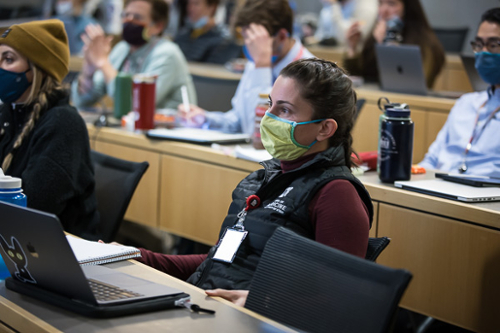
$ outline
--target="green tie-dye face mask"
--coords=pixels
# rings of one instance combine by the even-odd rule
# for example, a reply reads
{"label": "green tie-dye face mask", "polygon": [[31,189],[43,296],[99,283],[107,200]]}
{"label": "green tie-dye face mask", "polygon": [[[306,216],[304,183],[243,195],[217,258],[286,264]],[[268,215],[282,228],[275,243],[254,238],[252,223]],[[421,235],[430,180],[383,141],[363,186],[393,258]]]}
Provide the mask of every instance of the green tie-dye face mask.
{"label": "green tie-dye face mask", "polygon": [[301,125],[320,122],[326,119],[320,119],[309,121],[299,123],[280,118],[267,111],[262,119],[260,127],[261,137],[262,142],[266,150],[275,158],[286,161],[297,159],[310,149],[317,141],[316,140],[309,145],[303,145],[297,142],[294,137],[294,132],[297,125]]}

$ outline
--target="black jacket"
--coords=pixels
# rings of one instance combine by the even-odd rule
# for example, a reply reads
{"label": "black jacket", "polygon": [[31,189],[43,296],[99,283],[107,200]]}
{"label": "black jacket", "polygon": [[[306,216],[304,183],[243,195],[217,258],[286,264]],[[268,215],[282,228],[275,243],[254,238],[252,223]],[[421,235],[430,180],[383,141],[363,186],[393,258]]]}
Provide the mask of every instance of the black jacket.
{"label": "black jacket", "polygon": [[256,171],[244,179],[233,192],[232,202],[227,216],[222,226],[220,236],[224,233],[226,228],[234,226],[237,220],[237,216],[246,205],[246,198],[255,193],[261,200],[261,204],[255,209],[249,210],[244,223],[244,227],[248,234],[239,248],[232,264],[212,260],[216,247],[211,249],[206,260],[200,265],[187,281],[204,289],[222,288],[227,289],[248,289],[264,248],[267,242],[277,227],[284,226],[303,236],[314,239],[314,231],[309,218],[309,203],[319,189],[334,179],[342,179],[349,180],[354,186],[369,211],[370,225],[372,220],[373,208],[369,194],[359,180],[354,177],[344,162],[344,151],[342,147],[329,149],[317,155],[311,160],[295,170],[283,173],[279,161],[275,159],[262,162],[265,169]]}
{"label": "black jacket", "polygon": [[[22,187],[27,197],[28,207],[52,213],[57,215],[66,231],[88,239],[95,239],[99,238],[98,226],[99,222],[96,199],[94,193],[94,173],[90,158],[90,150],[88,133],[84,122],[74,107],[70,106],[67,93],[59,93],[49,98],[49,106],[40,116],[34,128],[24,140],[21,146],[14,151],[13,159],[8,169],[4,171],[6,175],[22,178]],[[19,105],[4,104],[0,108],[0,164],[12,149],[14,142],[28,118],[31,110]]]}

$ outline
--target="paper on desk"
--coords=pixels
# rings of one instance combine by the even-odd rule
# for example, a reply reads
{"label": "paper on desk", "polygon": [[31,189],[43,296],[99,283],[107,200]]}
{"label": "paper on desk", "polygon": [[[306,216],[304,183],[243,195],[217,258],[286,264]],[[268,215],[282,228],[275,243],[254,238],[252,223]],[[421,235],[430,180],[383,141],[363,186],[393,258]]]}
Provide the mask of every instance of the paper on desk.
{"label": "paper on desk", "polygon": [[73,237],[74,236],[67,235],[66,237],[74,253],[76,258],[81,265],[94,265],[117,261],[140,257],[140,250],[134,247],[130,246],[117,245],[101,243]]}
{"label": "paper on desk", "polygon": [[264,149],[258,150],[254,148],[244,148],[238,145],[235,148],[234,153],[235,157],[256,162],[259,162],[270,159],[273,157]]}

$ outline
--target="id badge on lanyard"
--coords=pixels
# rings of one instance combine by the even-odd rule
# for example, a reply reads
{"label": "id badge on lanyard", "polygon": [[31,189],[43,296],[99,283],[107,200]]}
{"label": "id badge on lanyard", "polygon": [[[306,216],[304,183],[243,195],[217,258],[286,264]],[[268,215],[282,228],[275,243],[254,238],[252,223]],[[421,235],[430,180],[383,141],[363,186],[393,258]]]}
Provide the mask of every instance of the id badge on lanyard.
{"label": "id badge on lanyard", "polygon": [[217,248],[213,257],[212,260],[224,262],[228,263],[232,263],[235,257],[237,252],[248,233],[244,228],[244,221],[248,210],[256,208],[260,205],[260,198],[255,195],[250,195],[246,201],[247,205],[238,215],[238,221],[232,228],[227,228],[218,243]]}
{"label": "id badge on lanyard", "polygon": [[221,261],[229,263],[232,263],[237,252],[241,244],[247,235],[249,231],[244,231],[231,228],[227,228],[219,242],[217,249],[213,257],[213,260]]}

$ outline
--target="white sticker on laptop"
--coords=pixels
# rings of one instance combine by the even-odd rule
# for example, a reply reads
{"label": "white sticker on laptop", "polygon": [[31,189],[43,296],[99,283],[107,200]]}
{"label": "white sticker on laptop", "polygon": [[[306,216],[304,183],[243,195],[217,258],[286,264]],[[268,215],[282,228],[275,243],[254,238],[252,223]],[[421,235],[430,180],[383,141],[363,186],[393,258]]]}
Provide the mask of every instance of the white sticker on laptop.
{"label": "white sticker on laptop", "polygon": [[249,231],[242,231],[230,228],[227,228],[224,234],[219,242],[219,244],[213,258],[213,260],[221,261],[225,262],[232,263],[237,252],[242,242],[245,238]]}

